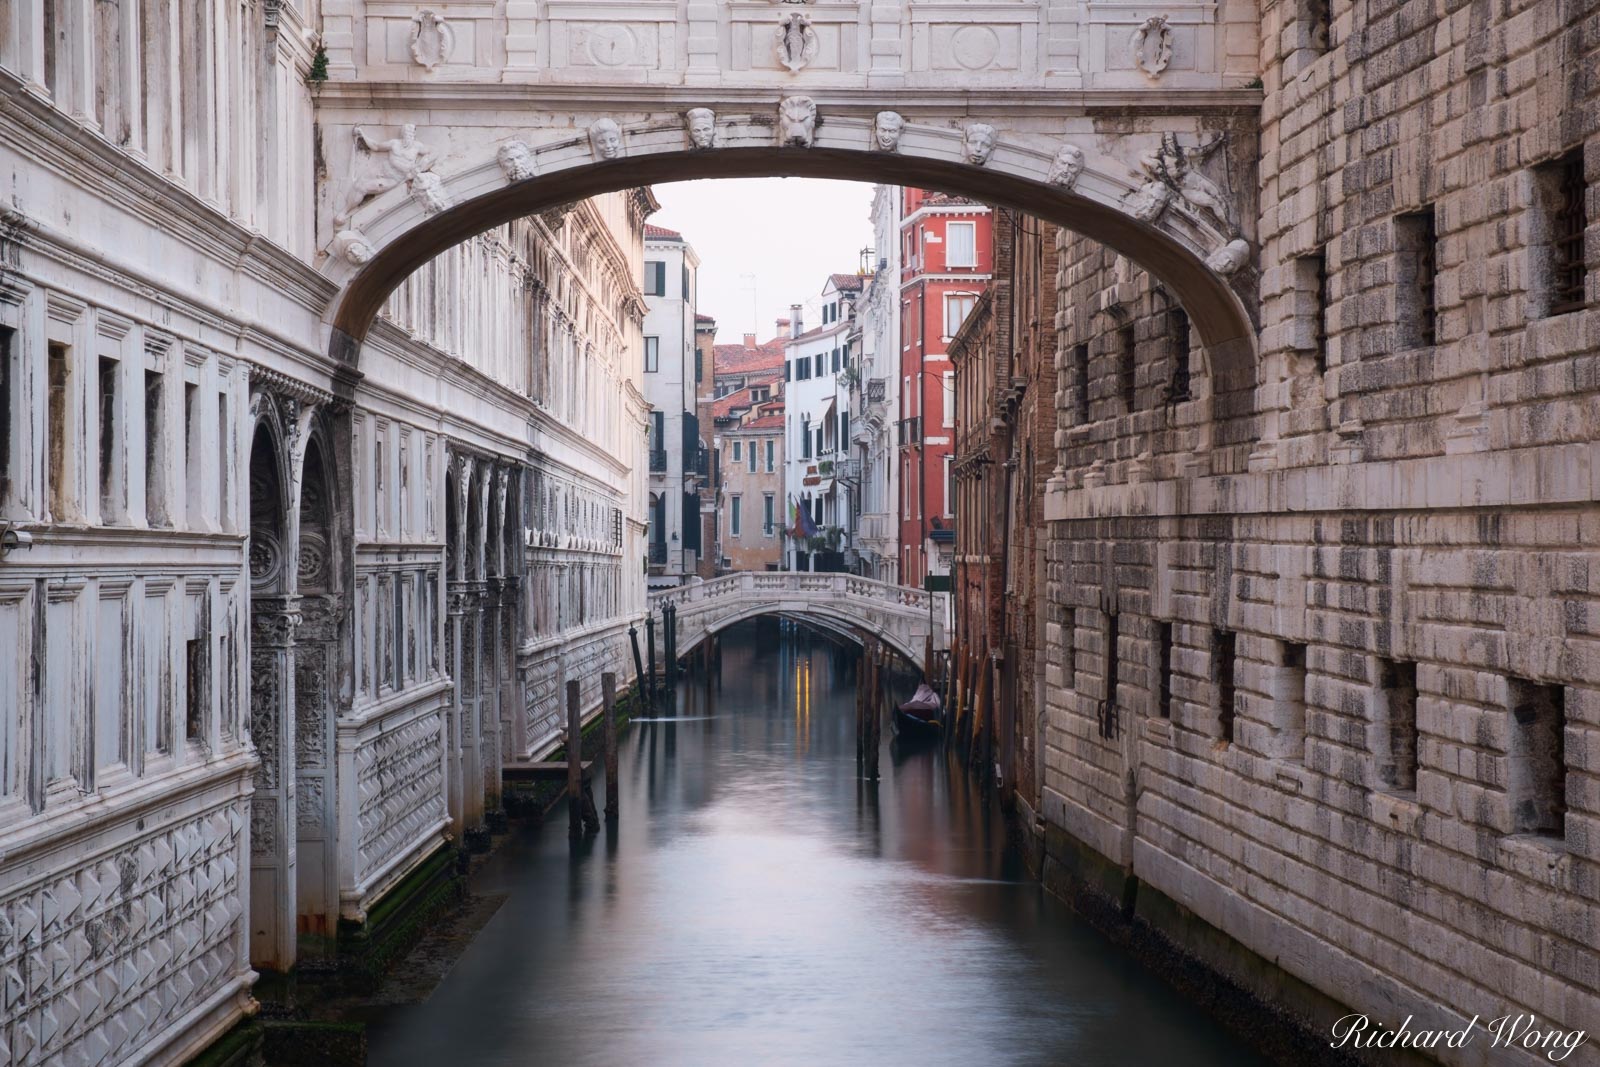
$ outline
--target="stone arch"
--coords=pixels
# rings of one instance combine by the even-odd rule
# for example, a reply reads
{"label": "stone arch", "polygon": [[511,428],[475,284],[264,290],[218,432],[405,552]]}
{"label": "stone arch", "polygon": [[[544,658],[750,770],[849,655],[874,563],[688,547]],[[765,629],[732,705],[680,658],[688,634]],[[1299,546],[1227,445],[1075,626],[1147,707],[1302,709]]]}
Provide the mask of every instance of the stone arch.
{"label": "stone arch", "polygon": [[[335,724],[337,720],[345,586],[341,563],[345,539],[338,536],[337,470],[329,433],[322,420],[314,415],[308,425],[300,461],[297,515],[297,551],[293,561],[299,620],[295,636],[293,706],[294,768],[295,909],[298,956],[331,958],[334,953],[339,898],[336,816]],[[389,605],[378,604],[379,612],[389,611]]]}
{"label": "stone arch", "polygon": [[248,549],[251,686],[248,733],[258,755],[251,800],[249,954],[253,967],[284,971],[295,962],[295,856],[292,844],[292,716],[294,681],[294,635],[299,618],[294,590],[291,445],[285,415],[275,397],[259,392],[251,398],[252,426],[248,473],[250,535]]}
{"label": "stone arch", "polygon": [[[680,656],[686,655],[707,639],[738,623],[764,616],[785,617],[822,623],[830,629],[849,636],[859,643],[863,643],[861,635],[863,621],[847,612],[811,606],[802,611],[785,610],[776,602],[748,606],[699,626],[694,633],[685,632],[684,640],[677,650]],[[921,647],[912,649],[886,630],[873,629],[873,635],[891,647],[909,663],[920,665],[923,653]]]}
{"label": "stone arch", "polygon": [[[345,363],[357,362],[362,341],[389,294],[411,272],[448,247],[502,223],[590,196],[657,182],[720,177],[811,176],[934,188],[1017,209],[1096,240],[1145,268],[1182,301],[1203,344],[1203,369],[1226,390],[1255,382],[1254,270],[1248,269],[1249,249],[1225,221],[1191,203],[1166,172],[1149,165],[1168,134],[1149,131],[1102,136],[1093,125],[1047,133],[1022,126],[996,131],[993,151],[983,162],[973,162],[960,125],[905,124],[894,151],[876,150],[870,109],[854,105],[820,113],[806,147],[780,146],[776,109],[719,116],[713,147],[697,150],[688,146],[681,112],[654,113],[620,126],[622,155],[598,160],[586,124],[609,116],[575,113],[578,129],[483,128],[459,135],[462,144],[420,177],[376,197],[340,219],[324,272],[341,287],[327,312],[331,355]],[[1060,181],[1057,154],[1069,145],[1078,149],[1078,169],[1070,181]],[[1246,181],[1232,192],[1235,214],[1248,225]]]}

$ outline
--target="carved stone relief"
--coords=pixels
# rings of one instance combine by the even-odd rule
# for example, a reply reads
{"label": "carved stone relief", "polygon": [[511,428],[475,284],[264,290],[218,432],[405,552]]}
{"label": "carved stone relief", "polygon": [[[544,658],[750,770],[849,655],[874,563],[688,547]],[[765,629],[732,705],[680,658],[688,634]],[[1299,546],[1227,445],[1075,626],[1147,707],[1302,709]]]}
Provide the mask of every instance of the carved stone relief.
{"label": "carved stone relief", "polygon": [[965,127],[963,139],[963,153],[967,162],[976,166],[983,166],[988,162],[996,146],[997,136],[993,126],[985,123],[972,123]]}
{"label": "carved stone relief", "polygon": [[619,159],[625,154],[623,135],[620,125],[613,118],[605,117],[597,120],[591,124],[588,130],[592,151],[596,160],[603,161]]}
{"label": "carved stone relief", "polygon": [[1206,260],[1207,266],[1214,271],[1225,276],[1235,273],[1248,262],[1250,254],[1250,245],[1242,239],[1234,239],[1216,250]]}
{"label": "carved stone relief", "polygon": [[715,139],[715,113],[709,108],[699,107],[688,110],[685,115],[687,132],[691,148],[697,150],[704,150],[714,147]]}
{"label": "carved stone relief", "polygon": [[811,147],[814,141],[817,110],[815,103],[809,96],[789,96],[780,101],[778,111],[778,144],[784,147]]}
{"label": "carved stone relief", "polygon": [[353,265],[360,266],[370,261],[375,254],[375,248],[367,237],[358,229],[347,227],[338,231],[334,240],[334,253],[340,255]]}
{"label": "carved stone relief", "polygon": [[899,143],[904,127],[904,119],[899,113],[892,111],[879,111],[875,117],[873,135],[873,147],[878,150],[888,152],[898,151]]}
{"label": "carved stone relief", "polygon": [[412,17],[410,53],[416,63],[431,72],[440,64],[448,61],[454,49],[455,39],[454,31],[442,16],[432,10],[424,10]]}
{"label": "carved stone relief", "polygon": [[1134,64],[1151,81],[1157,81],[1170,64],[1173,45],[1172,34],[1166,14],[1157,14],[1149,17],[1134,31],[1130,39],[1130,48]]}
{"label": "carved stone relief", "polygon": [[798,11],[783,15],[775,32],[775,51],[779,62],[792,73],[797,73],[814,60],[819,50],[820,42],[808,16]]}
{"label": "carved stone relief", "polygon": [[422,172],[414,176],[409,185],[413,199],[421,206],[426,214],[431,215],[447,210],[452,206],[452,200],[444,186],[443,180],[437,175],[431,172]]}
{"label": "carved stone relief", "polygon": [[1064,144],[1058,151],[1052,163],[1047,179],[1049,184],[1065,189],[1071,189],[1086,166],[1085,153],[1073,144]]}
{"label": "carved stone relief", "polygon": [[336,227],[344,230],[352,213],[369,199],[429,172],[435,160],[434,151],[417,140],[415,124],[407,123],[401,126],[400,136],[386,140],[372,140],[361,126],[354,127],[352,132],[358,147],[369,153],[365,159],[359,151],[344,206],[334,217]]}
{"label": "carved stone relief", "polygon": [[514,182],[527,180],[535,175],[536,169],[533,153],[529,146],[521,140],[511,140],[502,145],[497,152],[497,159],[508,180]]}

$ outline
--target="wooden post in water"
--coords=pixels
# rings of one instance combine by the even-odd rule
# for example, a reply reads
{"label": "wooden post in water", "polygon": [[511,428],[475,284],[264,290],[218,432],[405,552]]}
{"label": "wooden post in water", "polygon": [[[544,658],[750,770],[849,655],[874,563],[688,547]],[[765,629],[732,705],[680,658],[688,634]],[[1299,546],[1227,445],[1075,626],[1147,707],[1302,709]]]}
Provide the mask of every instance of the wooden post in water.
{"label": "wooden post in water", "polygon": [[647,613],[646,622],[646,631],[648,659],[648,672],[644,686],[646,697],[645,701],[647,713],[653,717],[655,712],[656,672],[655,627],[655,620],[653,609]]}
{"label": "wooden post in water", "polygon": [[576,839],[582,835],[581,699],[580,684],[577,680],[569,680],[566,684],[566,691],[568,718],[566,744],[568,771],[567,791],[569,802],[569,837]]}
{"label": "wooden post in water", "polygon": [[871,637],[864,638],[862,654],[858,661],[856,675],[855,698],[856,752],[858,778],[865,772],[865,696],[871,650]]}
{"label": "wooden post in water", "polygon": [[646,682],[639,644],[637,627],[630,624],[629,636],[636,675],[639,700],[639,710],[635,711],[636,715],[647,709],[646,694]]}
{"label": "wooden post in water", "polygon": [[879,780],[879,751],[881,747],[881,728],[884,702],[882,668],[885,653],[881,644],[874,639],[867,731],[867,778],[872,781]]}
{"label": "wooden post in water", "polygon": [[604,672],[602,676],[604,727],[604,752],[606,783],[606,799],[605,816],[608,823],[616,822],[620,814],[619,803],[617,729],[615,709],[616,697],[616,676],[614,672]]}

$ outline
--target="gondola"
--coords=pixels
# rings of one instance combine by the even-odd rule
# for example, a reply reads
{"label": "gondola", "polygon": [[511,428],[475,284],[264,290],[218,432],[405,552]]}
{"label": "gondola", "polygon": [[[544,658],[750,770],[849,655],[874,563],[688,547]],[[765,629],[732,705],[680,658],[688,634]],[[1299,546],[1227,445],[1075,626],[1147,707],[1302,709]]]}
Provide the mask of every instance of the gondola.
{"label": "gondola", "polygon": [[938,735],[942,728],[941,703],[937,694],[928,684],[921,684],[911,698],[896,707],[894,718],[897,733],[904,737],[933,737]]}

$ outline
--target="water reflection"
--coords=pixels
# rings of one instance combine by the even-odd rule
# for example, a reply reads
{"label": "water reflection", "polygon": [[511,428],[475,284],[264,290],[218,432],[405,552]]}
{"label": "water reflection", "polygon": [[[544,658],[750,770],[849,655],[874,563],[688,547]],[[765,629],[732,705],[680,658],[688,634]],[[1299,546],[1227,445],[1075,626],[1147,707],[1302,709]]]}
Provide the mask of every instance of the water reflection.
{"label": "water reflection", "polygon": [[1108,1064],[1256,1062],[1240,1045],[1076,921],[1028,879],[993,807],[938,747],[892,751],[875,786],[855,775],[854,655],[825,640],[754,622],[723,637],[720,673],[683,682],[676,721],[643,721],[627,731],[619,763],[622,815],[618,831],[569,847],[562,812],[501,850],[475,890],[509,894],[505,904],[429,1001],[373,1028],[371,1062],[376,1065],[729,1063]]}

